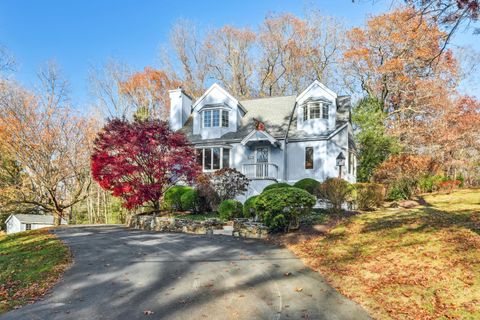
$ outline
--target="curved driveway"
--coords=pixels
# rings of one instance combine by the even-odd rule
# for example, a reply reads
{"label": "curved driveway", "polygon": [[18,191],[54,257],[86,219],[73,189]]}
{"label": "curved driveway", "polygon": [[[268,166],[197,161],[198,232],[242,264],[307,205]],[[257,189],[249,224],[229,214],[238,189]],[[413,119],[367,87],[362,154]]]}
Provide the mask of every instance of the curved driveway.
{"label": "curved driveway", "polygon": [[71,247],[74,257],[74,263],[50,294],[40,301],[3,315],[0,319],[90,319],[288,319],[370,319],[363,309],[338,293],[327,284],[318,273],[309,270],[287,250],[256,240],[248,240],[224,236],[208,236],[149,232],[127,229],[121,226],[85,226],[60,228],[54,232]]}

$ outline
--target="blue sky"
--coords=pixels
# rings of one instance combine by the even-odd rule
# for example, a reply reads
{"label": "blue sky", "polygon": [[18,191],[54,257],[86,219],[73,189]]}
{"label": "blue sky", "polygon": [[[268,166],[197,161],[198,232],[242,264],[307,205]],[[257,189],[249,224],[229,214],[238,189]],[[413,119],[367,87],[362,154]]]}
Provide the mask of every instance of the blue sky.
{"label": "blue sky", "polygon": [[[200,1],[106,0],[102,1],[70,0],[3,0],[0,4],[0,43],[7,46],[18,62],[16,78],[29,87],[34,83],[37,70],[45,61],[55,59],[69,81],[73,100],[78,106],[85,106],[90,101],[87,79],[90,68],[105,62],[111,57],[126,63],[137,69],[141,69],[147,65],[158,65],[158,57],[159,47],[167,42],[171,26],[180,18],[192,20],[206,27],[220,26],[227,23],[239,26],[257,26],[268,13],[289,12],[300,14],[312,6],[318,9],[324,14],[341,17],[348,26],[360,26],[367,16],[377,14],[390,8],[391,1],[374,0],[370,1],[332,0],[301,1],[289,0],[253,0],[230,1],[224,0]],[[470,31],[457,36],[454,40],[455,44],[464,45],[468,44],[480,51],[480,36],[473,36]],[[472,92],[480,97],[480,92]]]}

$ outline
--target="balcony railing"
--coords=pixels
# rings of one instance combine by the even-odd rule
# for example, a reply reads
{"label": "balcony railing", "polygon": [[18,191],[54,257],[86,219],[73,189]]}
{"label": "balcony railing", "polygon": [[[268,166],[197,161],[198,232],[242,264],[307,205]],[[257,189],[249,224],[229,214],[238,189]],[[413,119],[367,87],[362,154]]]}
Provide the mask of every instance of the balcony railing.
{"label": "balcony railing", "polygon": [[273,163],[252,163],[248,164],[242,164],[242,171],[244,175],[251,179],[265,179],[276,180],[278,177],[278,166]]}

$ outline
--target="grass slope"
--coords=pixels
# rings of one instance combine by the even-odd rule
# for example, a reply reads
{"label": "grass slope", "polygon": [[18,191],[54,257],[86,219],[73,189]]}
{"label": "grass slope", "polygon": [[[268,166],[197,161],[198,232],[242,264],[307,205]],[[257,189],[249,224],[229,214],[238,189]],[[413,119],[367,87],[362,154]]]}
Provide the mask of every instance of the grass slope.
{"label": "grass slope", "polygon": [[391,208],[354,216],[330,230],[323,236],[318,236],[288,246],[309,265],[320,272],[342,293],[364,306],[375,319],[480,319],[480,190],[461,190],[448,195],[429,195],[424,197],[424,205],[413,209]]}
{"label": "grass slope", "polygon": [[59,278],[70,262],[70,254],[68,249],[65,245],[46,229],[40,229],[6,236],[0,236],[0,314],[18,306],[35,301],[35,299],[43,295]]}

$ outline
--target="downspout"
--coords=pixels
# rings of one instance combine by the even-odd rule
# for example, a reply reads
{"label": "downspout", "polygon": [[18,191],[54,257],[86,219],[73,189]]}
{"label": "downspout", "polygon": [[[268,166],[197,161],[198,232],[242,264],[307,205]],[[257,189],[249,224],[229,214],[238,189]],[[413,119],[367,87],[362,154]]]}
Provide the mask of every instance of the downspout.
{"label": "downspout", "polygon": [[297,106],[297,102],[296,100],[292,111],[284,139],[284,150],[283,155],[284,155],[283,159],[284,171],[284,182],[288,182],[288,154],[287,150],[288,144],[288,136],[293,118]]}

